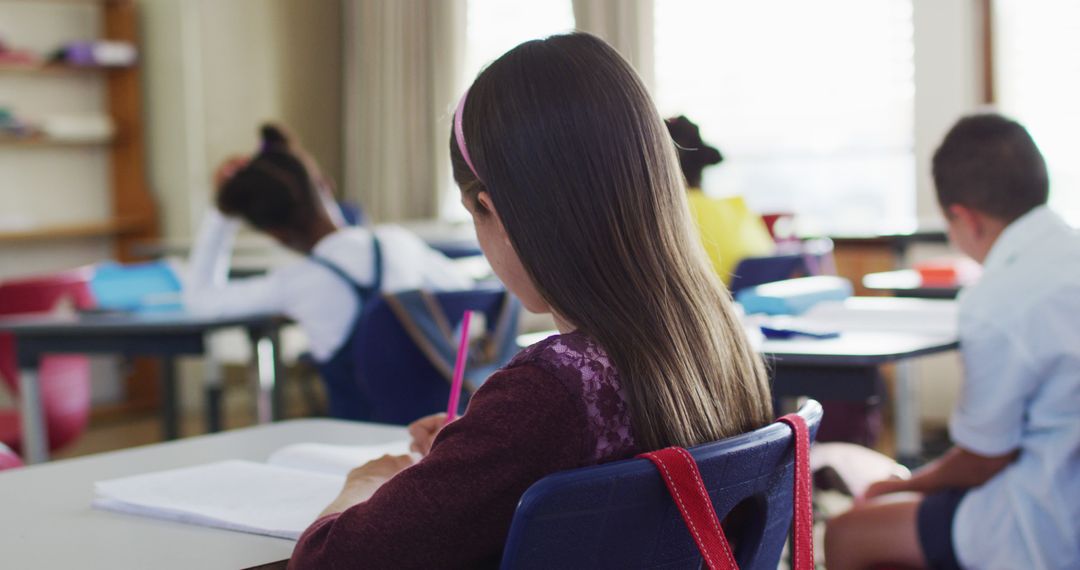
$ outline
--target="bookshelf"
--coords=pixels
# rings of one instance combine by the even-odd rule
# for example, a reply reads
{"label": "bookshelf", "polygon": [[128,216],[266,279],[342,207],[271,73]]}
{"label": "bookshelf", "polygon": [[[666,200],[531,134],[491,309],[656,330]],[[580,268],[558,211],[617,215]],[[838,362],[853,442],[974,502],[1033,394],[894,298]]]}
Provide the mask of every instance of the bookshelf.
{"label": "bookshelf", "polygon": [[[56,255],[66,260],[87,254],[86,243],[95,243],[92,255],[108,254],[120,261],[139,260],[136,244],[159,238],[158,209],[147,185],[142,90],[143,70],[138,8],[135,0],[0,0],[0,7],[33,7],[57,5],[56,12],[90,11],[98,24],[97,39],[131,42],[138,48],[140,59],[135,65],[122,67],[82,66],[59,63],[29,64],[0,63],[0,85],[7,81],[29,83],[34,89],[59,96],[48,101],[71,98],[73,92],[61,91],[91,86],[104,91],[100,111],[111,116],[115,129],[115,136],[79,140],[53,139],[42,136],[26,138],[0,137],[0,152],[24,168],[50,168],[47,161],[75,158],[80,168],[93,163],[90,172],[107,172],[103,196],[100,178],[94,182],[94,200],[106,200],[105,215],[95,214],[96,219],[28,226],[17,225],[0,229],[0,260],[5,256],[4,250],[25,255]],[[153,381],[159,374],[157,362],[141,358],[133,360],[122,382],[120,401],[94,408],[92,417],[109,417],[135,411],[155,409],[159,398],[157,383]],[[58,194],[58,187],[43,186],[17,190]],[[63,15],[55,31],[58,38],[71,31]],[[63,41],[92,39],[93,29],[90,37],[64,37]],[[80,258],[79,264],[101,260]],[[31,172],[35,177],[39,174],[47,178],[49,173]]]}
{"label": "bookshelf", "polygon": [[100,73],[106,73],[111,70],[118,70],[127,69],[127,67],[116,67],[94,66],[74,65],[59,63],[37,64],[28,64],[0,63],[0,74],[45,75],[76,75]]}
{"label": "bookshelf", "polygon": [[[97,221],[0,230],[0,246],[38,241],[57,241],[90,238],[111,240],[114,257],[122,262],[137,259],[132,247],[137,242],[159,237],[159,224],[156,206],[146,183],[144,146],[145,140],[142,117],[142,70],[138,64],[124,67],[82,66],[58,63],[36,64],[20,64],[2,63],[0,67],[0,82],[7,76],[37,77],[98,75],[102,77],[105,85],[107,111],[116,126],[116,137],[70,140],[37,136],[28,138],[0,136],[0,152],[34,152],[38,149],[103,148],[109,164],[109,217]],[[1,4],[65,4],[94,6],[101,10],[102,29],[100,39],[124,41],[139,46],[137,6],[133,0],[0,0]]]}
{"label": "bookshelf", "polygon": [[0,135],[0,148],[10,149],[11,148],[33,148],[50,147],[54,148],[75,147],[83,147],[110,146],[115,139],[112,137],[108,137],[84,139],[57,139],[44,136],[18,137],[6,136]]}

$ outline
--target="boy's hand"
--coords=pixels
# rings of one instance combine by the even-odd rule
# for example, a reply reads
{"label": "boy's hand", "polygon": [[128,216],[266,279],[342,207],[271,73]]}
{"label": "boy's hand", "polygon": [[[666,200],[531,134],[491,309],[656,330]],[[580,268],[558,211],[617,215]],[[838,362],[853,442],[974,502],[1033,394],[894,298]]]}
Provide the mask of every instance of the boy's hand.
{"label": "boy's hand", "polygon": [[872,483],[861,496],[856,499],[856,504],[861,504],[881,496],[894,493],[905,492],[910,490],[909,480],[897,479],[889,479]]}
{"label": "boy's hand", "polygon": [[447,415],[444,413],[438,413],[416,420],[407,427],[413,440],[410,446],[411,450],[423,456],[427,455],[436,436],[445,424]]}

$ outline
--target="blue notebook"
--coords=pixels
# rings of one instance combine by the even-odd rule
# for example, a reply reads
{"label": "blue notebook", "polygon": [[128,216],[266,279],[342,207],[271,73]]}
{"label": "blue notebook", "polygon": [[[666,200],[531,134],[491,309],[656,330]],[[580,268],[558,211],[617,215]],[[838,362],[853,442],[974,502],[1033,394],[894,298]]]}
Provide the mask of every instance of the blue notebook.
{"label": "blue notebook", "polygon": [[852,295],[852,285],[847,279],[831,276],[816,276],[775,282],[760,285],[740,291],[736,296],[736,300],[741,304],[747,314],[788,315],[797,315],[824,301],[843,301]]}

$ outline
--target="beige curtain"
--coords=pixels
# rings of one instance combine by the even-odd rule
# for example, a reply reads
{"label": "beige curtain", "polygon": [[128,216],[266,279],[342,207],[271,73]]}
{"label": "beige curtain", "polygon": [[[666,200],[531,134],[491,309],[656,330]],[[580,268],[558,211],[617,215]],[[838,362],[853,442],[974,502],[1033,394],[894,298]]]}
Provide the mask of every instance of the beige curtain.
{"label": "beige curtain", "polygon": [[450,182],[448,147],[450,117],[460,91],[461,66],[464,59],[465,23],[465,0],[346,0],[345,37],[345,195],[359,201],[372,221],[382,222],[435,217],[439,211],[439,197]]}
{"label": "beige curtain", "polygon": [[654,0],[573,0],[574,15],[577,29],[599,36],[615,47],[635,68],[651,92],[654,82]]}

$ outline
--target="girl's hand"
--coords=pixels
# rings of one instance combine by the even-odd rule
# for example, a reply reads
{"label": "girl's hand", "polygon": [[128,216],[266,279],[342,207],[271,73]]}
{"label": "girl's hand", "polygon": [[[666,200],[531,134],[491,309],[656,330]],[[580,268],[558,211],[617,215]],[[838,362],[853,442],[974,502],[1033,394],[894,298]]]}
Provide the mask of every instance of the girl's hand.
{"label": "girl's hand", "polygon": [[214,191],[218,192],[225,183],[241,169],[245,167],[250,161],[250,157],[239,155],[234,155],[223,162],[216,170],[214,176]]}
{"label": "girl's hand", "polygon": [[418,453],[422,456],[426,456],[429,452],[433,441],[438,433],[445,424],[447,415],[444,413],[437,413],[417,420],[410,424],[408,428],[413,440],[410,446],[411,450]]}
{"label": "girl's hand", "polygon": [[415,463],[413,457],[409,455],[383,455],[383,456],[351,470],[347,477],[346,486],[375,482],[381,484],[401,471]]}
{"label": "girl's hand", "polygon": [[395,456],[385,455],[350,471],[343,488],[336,499],[320,514],[319,518],[328,515],[342,512],[355,505],[365,501],[371,497],[380,486],[397,474],[415,463],[414,458],[408,455],[401,455]]}

